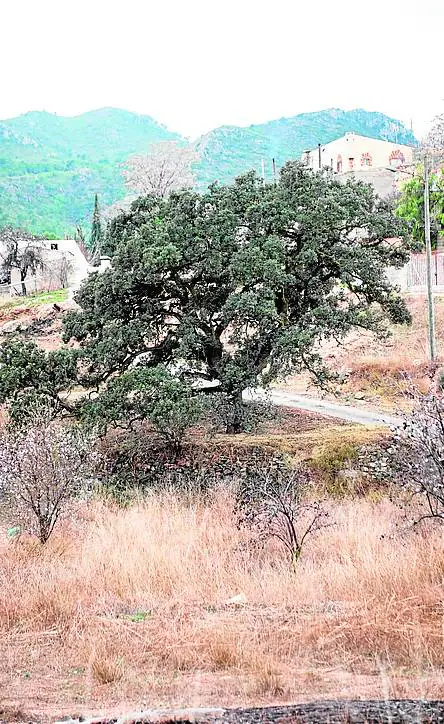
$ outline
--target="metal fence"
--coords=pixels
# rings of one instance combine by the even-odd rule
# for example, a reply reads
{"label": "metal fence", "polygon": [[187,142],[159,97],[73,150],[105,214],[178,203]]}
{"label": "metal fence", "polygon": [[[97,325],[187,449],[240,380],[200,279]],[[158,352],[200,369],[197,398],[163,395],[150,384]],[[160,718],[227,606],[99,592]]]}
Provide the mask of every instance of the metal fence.
{"label": "metal fence", "polygon": [[[427,280],[427,263],[426,254],[413,254],[406,268],[406,286],[409,291],[421,291],[426,288]],[[432,259],[432,283],[434,287],[439,288],[440,287],[444,289],[444,252],[433,252]]]}
{"label": "metal fence", "polygon": [[[40,292],[48,292],[57,290],[66,287],[66,285],[61,284],[60,279],[56,278],[37,279],[35,276],[29,277],[25,280],[26,294],[27,296],[36,294]],[[10,284],[0,284],[0,298],[22,296],[22,287],[21,282],[17,282]]]}

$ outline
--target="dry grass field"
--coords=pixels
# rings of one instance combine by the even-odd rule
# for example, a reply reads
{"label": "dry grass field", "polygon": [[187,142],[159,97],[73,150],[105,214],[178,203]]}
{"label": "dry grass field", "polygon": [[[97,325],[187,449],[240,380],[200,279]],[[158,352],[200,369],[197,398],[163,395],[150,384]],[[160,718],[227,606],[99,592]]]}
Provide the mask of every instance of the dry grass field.
{"label": "dry grass field", "polygon": [[[293,573],[281,548],[273,543],[258,554],[248,546],[248,534],[237,527],[230,495],[221,490],[205,502],[163,494],[153,495],[124,509],[98,502],[78,511],[75,521],[66,521],[45,548],[23,538],[12,544],[2,534],[0,553],[0,710],[47,722],[61,714],[116,712],[142,707],[254,704],[336,697],[444,697],[443,584],[444,562],[442,529],[432,525],[410,533],[395,530],[400,511],[383,497],[329,502],[333,525],[317,533],[304,550],[297,572]],[[240,593],[246,598],[238,604],[226,602]]]}

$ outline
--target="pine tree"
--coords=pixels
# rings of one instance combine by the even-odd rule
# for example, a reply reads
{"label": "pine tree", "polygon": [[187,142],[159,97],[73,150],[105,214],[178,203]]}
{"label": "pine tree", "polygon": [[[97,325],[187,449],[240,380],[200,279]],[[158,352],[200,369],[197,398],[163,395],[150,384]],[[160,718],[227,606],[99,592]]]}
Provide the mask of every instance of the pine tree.
{"label": "pine tree", "polygon": [[90,241],[90,245],[93,262],[94,263],[98,264],[100,260],[102,239],[102,229],[101,224],[99,202],[97,192],[95,195],[95,200],[92,223]]}

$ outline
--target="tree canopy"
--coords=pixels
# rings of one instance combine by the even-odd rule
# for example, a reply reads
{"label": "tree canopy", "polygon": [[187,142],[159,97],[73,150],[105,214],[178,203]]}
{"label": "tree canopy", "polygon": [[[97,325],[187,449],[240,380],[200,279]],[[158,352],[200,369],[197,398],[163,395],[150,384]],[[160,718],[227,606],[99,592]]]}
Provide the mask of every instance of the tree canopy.
{"label": "tree canopy", "polygon": [[[397,204],[396,213],[408,222],[412,238],[423,246],[425,242],[424,217],[424,187],[423,166],[418,166],[415,176],[404,184]],[[430,174],[430,185],[429,192],[430,204],[431,234],[432,246],[436,248],[438,238],[444,233],[444,176],[441,170]]]}
{"label": "tree canopy", "polygon": [[186,146],[174,140],[160,142],[152,146],[146,154],[137,154],[130,157],[127,161],[123,174],[127,188],[133,193],[140,195],[152,194],[163,198],[169,195],[172,191],[194,186],[194,176],[191,165],[198,160],[199,156],[191,146]]}
{"label": "tree canopy", "polygon": [[[66,315],[64,340],[76,340],[77,381],[98,394],[88,405],[101,404],[102,414],[113,420],[135,409],[138,415],[157,406],[146,392],[146,386],[159,383],[158,375],[134,371],[160,369],[183,385],[184,394],[218,394],[240,411],[230,419],[232,432],[241,428],[241,391],[306,368],[321,382],[327,379],[318,344],[329,338],[342,339],[355,327],[383,334],[388,321],[398,324],[410,320],[407,308],[386,277],[386,267],[404,265],[408,253],[401,239],[403,225],[386,201],[380,200],[369,186],[349,179],[346,184],[292,162],[283,167],[278,184],[265,184],[253,173],[241,177],[229,186],[214,185],[205,193],[183,190],[163,199],[150,196],[140,199],[111,223],[106,243],[113,256],[110,269],[90,276],[75,297],[81,309]],[[162,384],[167,391],[172,389],[162,376]],[[121,404],[123,394],[132,404]]]}

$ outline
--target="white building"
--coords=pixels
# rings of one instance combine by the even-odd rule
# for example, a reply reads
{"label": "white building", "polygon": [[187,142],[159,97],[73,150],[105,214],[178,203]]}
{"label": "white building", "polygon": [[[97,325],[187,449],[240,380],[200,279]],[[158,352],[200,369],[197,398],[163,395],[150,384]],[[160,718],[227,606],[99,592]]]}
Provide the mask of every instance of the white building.
{"label": "white building", "polygon": [[326,167],[339,174],[348,172],[365,171],[369,169],[395,169],[413,164],[413,148],[404,144],[398,144],[368,137],[349,132],[340,138],[326,144],[319,144],[316,148],[305,151],[302,155],[302,161],[315,171]]}
{"label": "white building", "polygon": [[[35,274],[28,273],[24,282],[26,292],[30,294],[41,291],[49,291],[68,287],[72,293],[78,289],[90,273],[97,271],[102,272],[110,265],[110,257],[101,257],[99,266],[91,266],[77,242],[71,239],[52,240],[40,239],[36,243],[41,260]],[[9,283],[1,285],[0,295],[23,295],[23,288],[20,270],[12,267]]]}

